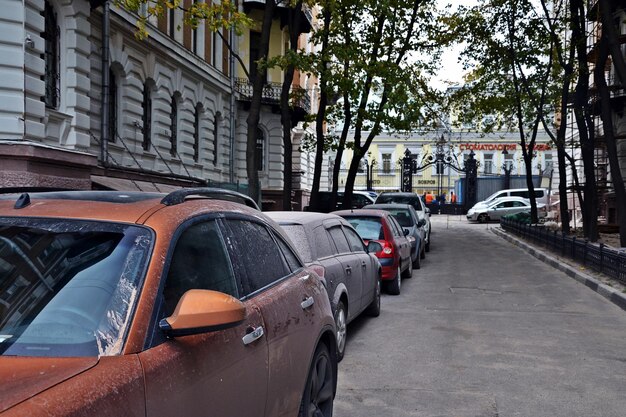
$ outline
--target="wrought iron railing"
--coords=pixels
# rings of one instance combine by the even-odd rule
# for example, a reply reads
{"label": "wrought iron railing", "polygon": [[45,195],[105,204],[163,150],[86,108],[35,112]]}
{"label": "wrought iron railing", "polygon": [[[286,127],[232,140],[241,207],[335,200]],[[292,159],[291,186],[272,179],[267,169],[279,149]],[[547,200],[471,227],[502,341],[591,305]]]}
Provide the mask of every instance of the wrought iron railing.
{"label": "wrought iron railing", "polygon": [[626,253],[619,250],[608,247],[601,243],[599,244],[591,243],[584,239],[566,235],[558,231],[553,231],[543,225],[532,225],[506,219],[501,219],[501,227],[507,231],[541,245],[555,253],[581,263],[585,266],[617,280],[626,286]]}
{"label": "wrought iron railing", "polygon": [[[290,94],[290,101],[292,106],[303,109],[306,113],[310,113],[311,107],[311,103],[309,91],[300,87],[291,87]],[[269,82],[264,85],[263,89],[261,102],[264,104],[279,105],[280,101],[282,87],[282,83]],[[235,88],[239,96],[240,100],[249,101],[252,99],[253,91],[253,87],[249,80],[242,78],[237,78],[235,81]]]}

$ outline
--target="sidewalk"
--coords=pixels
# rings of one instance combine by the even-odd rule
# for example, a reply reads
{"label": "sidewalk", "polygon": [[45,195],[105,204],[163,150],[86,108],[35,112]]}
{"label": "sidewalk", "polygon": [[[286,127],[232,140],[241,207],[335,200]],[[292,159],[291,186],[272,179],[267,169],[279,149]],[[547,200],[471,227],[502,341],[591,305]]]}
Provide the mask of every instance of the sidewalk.
{"label": "sidewalk", "polygon": [[537,245],[531,244],[510,233],[507,232],[498,226],[491,228],[492,232],[506,240],[521,248],[543,262],[563,272],[567,275],[590,288],[624,310],[626,310],[626,287],[619,282],[600,273],[590,270],[568,258],[561,257],[554,253]]}

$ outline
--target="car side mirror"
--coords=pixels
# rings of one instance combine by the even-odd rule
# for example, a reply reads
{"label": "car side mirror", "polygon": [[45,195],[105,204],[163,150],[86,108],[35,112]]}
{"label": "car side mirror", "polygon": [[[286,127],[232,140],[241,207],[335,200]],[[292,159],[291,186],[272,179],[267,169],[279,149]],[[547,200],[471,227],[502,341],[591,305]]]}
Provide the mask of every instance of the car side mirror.
{"label": "car side mirror", "polygon": [[418,223],[418,227],[422,227],[426,224],[426,220],[424,219],[420,219]]}
{"label": "car side mirror", "polygon": [[429,218],[431,216],[431,212],[429,208],[425,208],[425,213],[428,214]]}
{"label": "car side mirror", "polygon": [[367,245],[367,252],[370,253],[377,253],[383,250],[383,248],[381,244],[375,241],[369,241]]}
{"label": "car side mirror", "polygon": [[404,235],[404,236],[408,236],[409,235],[409,231],[408,229],[403,229]]}
{"label": "car side mirror", "polygon": [[194,289],[184,293],[171,316],[161,320],[158,327],[169,336],[174,337],[204,333],[237,326],[245,320],[246,312],[244,304],[239,300],[227,294],[215,291]]}

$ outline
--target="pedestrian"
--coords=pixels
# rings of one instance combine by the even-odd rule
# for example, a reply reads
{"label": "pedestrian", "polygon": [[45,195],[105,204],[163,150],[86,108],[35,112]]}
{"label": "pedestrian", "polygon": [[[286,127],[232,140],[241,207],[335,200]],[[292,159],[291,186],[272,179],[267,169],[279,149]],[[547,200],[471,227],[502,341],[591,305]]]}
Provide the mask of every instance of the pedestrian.
{"label": "pedestrian", "polygon": [[457,202],[457,198],[453,191],[451,191],[450,194],[450,200],[452,204],[456,204]]}

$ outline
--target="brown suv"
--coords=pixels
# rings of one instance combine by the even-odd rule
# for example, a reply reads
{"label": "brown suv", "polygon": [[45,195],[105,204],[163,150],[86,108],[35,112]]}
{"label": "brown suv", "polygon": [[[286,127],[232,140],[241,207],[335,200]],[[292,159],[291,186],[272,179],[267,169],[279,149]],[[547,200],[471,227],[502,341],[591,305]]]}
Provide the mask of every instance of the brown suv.
{"label": "brown suv", "polygon": [[254,207],[254,203],[235,193],[215,190],[189,189],[166,195],[142,193],[94,192],[35,193],[0,197],[0,415],[5,416],[255,416],[331,416],[336,383],[336,346],[333,316],[325,290],[316,274],[305,267],[278,226],[257,210],[232,201],[240,201]]}

